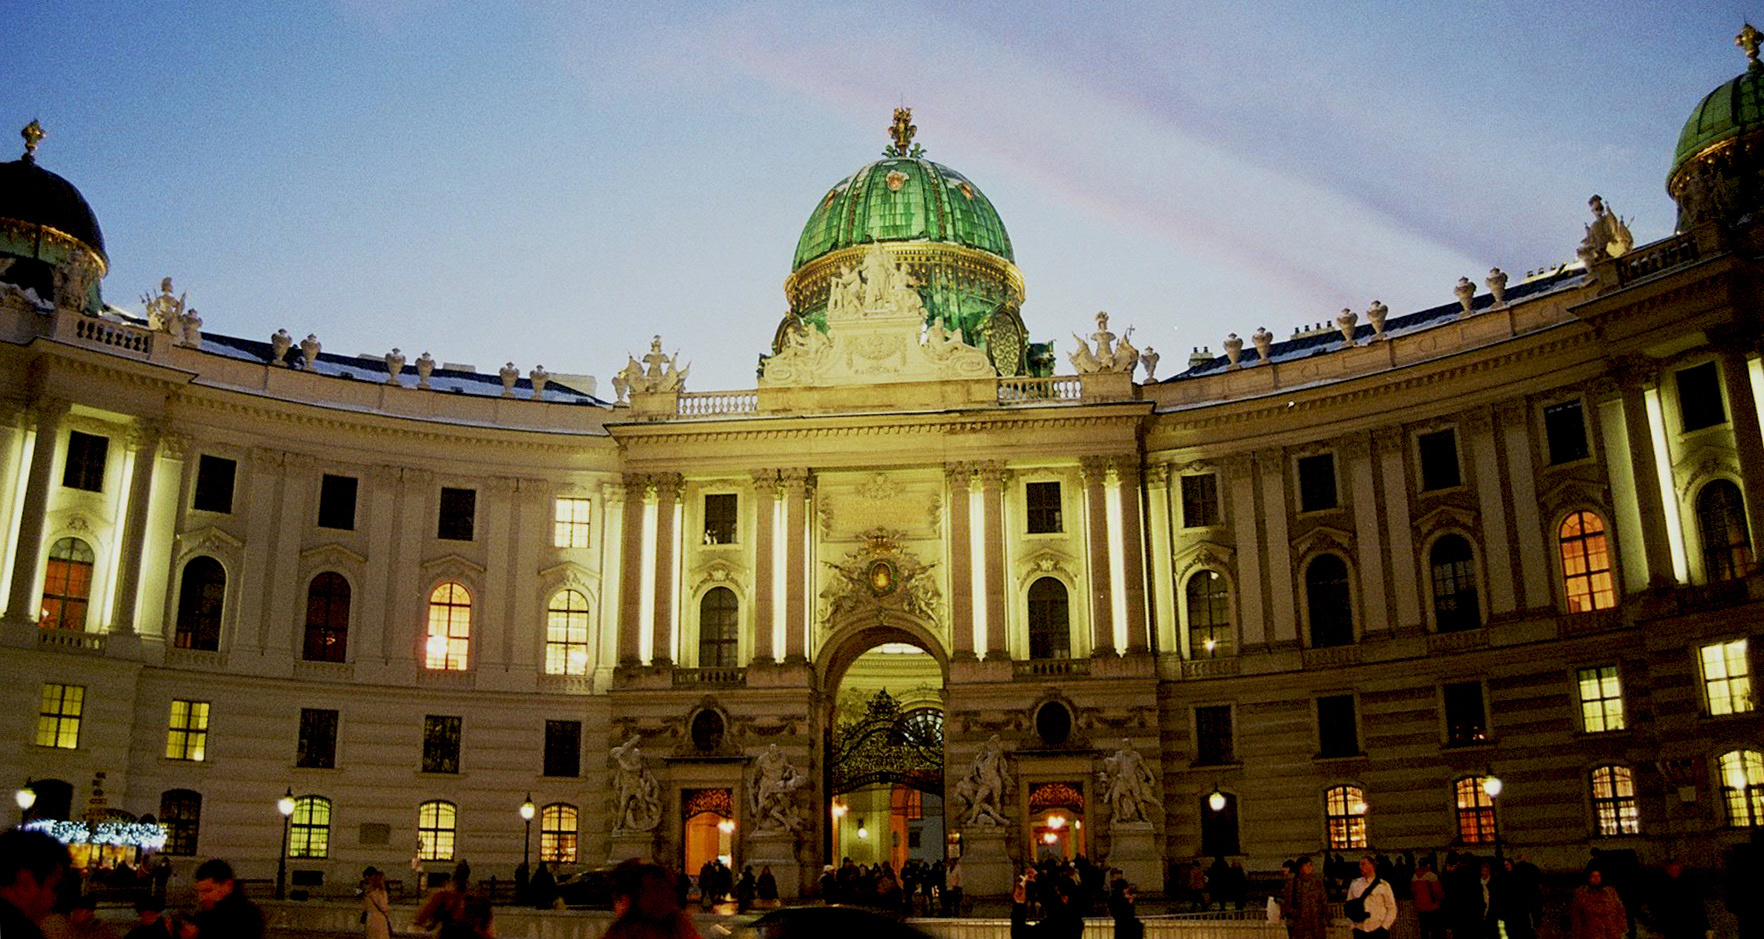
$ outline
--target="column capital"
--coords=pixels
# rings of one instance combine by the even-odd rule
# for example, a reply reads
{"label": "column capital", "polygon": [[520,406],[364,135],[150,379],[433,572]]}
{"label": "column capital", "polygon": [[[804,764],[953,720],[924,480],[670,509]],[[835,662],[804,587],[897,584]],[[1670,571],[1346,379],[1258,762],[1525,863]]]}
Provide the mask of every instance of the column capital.
{"label": "column capital", "polygon": [[1660,376],[1660,364],[1658,360],[1646,355],[1633,354],[1612,357],[1608,361],[1608,372],[1623,390],[1642,390],[1657,383]]}
{"label": "column capital", "polygon": [[50,424],[57,423],[71,411],[71,401],[67,399],[47,397],[37,399],[24,409],[23,415],[28,429],[39,429]]}
{"label": "column capital", "polygon": [[[369,467],[366,474],[370,482],[377,486],[387,486],[397,483],[403,478],[398,466],[375,465]],[[176,455],[182,456],[181,448]]]}
{"label": "column capital", "polygon": [[770,494],[776,491],[779,485],[778,470],[771,468],[755,469],[750,471],[755,492],[761,494]]}
{"label": "column capital", "polygon": [[1139,483],[1142,474],[1140,461],[1137,454],[1117,456],[1110,461],[1116,475],[1121,486],[1135,485]]}
{"label": "column capital", "polygon": [[1405,429],[1399,425],[1379,427],[1371,432],[1372,445],[1380,453],[1400,452],[1405,448],[1407,435]]}
{"label": "column capital", "polygon": [[683,481],[682,473],[657,473],[650,475],[650,482],[656,492],[658,499],[670,499],[677,498],[682,487]]}
{"label": "column capital", "polygon": [[1710,346],[1724,356],[1736,355],[1742,358],[1751,354],[1759,352],[1764,345],[1764,329],[1755,324],[1747,323],[1711,327],[1705,330]]}
{"label": "column capital", "polygon": [[1256,462],[1256,456],[1247,450],[1225,456],[1218,461],[1229,479],[1240,479],[1252,476]]}
{"label": "column capital", "polygon": [[1347,435],[1341,438],[1338,447],[1341,453],[1351,460],[1363,460],[1370,455],[1372,447],[1370,435],[1364,432],[1360,432]]}
{"label": "column capital", "polygon": [[622,482],[605,482],[600,485],[599,489],[603,502],[610,503],[623,500],[627,490],[626,485]]}
{"label": "column capital", "polygon": [[309,470],[319,465],[318,458],[308,454],[291,452],[285,454],[282,461],[283,465],[292,469]]}
{"label": "column capital", "polygon": [[1274,448],[1265,448],[1254,451],[1253,455],[1256,466],[1263,471],[1273,470],[1282,474],[1286,472],[1286,455],[1284,449],[1276,447]]}
{"label": "column capital", "polygon": [[1145,485],[1154,490],[1168,489],[1171,476],[1171,465],[1163,462],[1156,462],[1146,465],[1145,470]]}
{"label": "column capital", "polygon": [[129,450],[135,451],[155,449],[159,445],[164,428],[156,421],[143,419],[136,422],[129,427],[125,437],[125,444]]}
{"label": "column capital", "polygon": [[403,467],[398,470],[401,482],[411,488],[426,487],[434,484],[436,477],[432,471],[425,469],[413,467]]}
{"label": "column capital", "polygon": [[973,465],[967,462],[958,461],[944,464],[944,471],[946,482],[949,486],[964,488],[971,486],[973,473]]}
{"label": "column capital", "polygon": [[1085,484],[1098,483],[1105,481],[1111,464],[1111,458],[1106,456],[1086,456],[1080,458],[1079,463],[1081,477]]}
{"label": "column capital", "polygon": [[1001,461],[984,461],[974,465],[983,489],[991,491],[999,489],[1010,476],[1010,472]]}
{"label": "column capital", "polygon": [[1493,431],[1494,418],[1492,409],[1487,406],[1481,406],[1462,412],[1458,415],[1458,420],[1470,433],[1480,435]]}
{"label": "column capital", "polygon": [[501,476],[492,476],[485,482],[484,487],[492,492],[503,495],[516,491],[519,482],[515,477]]}
{"label": "column capital", "polygon": [[1494,412],[1497,418],[1504,424],[1522,423],[1529,412],[1529,400],[1523,397],[1504,399],[1494,404]]}
{"label": "column capital", "polygon": [[792,495],[805,493],[811,484],[811,473],[809,469],[804,467],[791,467],[779,469],[779,477],[781,486]]}
{"label": "column capital", "polygon": [[283,465],[285,452],[273,448],[258,446],[253,446],[247,453],[247,463],[253,471],[272,470]]}

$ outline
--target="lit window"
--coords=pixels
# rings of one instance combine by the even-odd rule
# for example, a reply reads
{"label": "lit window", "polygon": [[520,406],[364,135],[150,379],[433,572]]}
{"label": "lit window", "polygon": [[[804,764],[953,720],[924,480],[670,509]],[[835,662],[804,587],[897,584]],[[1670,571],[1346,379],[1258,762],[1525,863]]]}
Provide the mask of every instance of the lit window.
{"label": "lit window", "polygon": [[95,559],[94,553],[84,541],[76,538],[63,538],[56,541],[49,551],[46,565],[39,624],[45,628],[83,630],[86,621]]}
{"label": "lit window", "polygon": [[289,842],[289,857],[322,859],[328,857],[328,841],[331,812],[331,801],[320,796],[300,796],[295,801],[295,810],[290,819]]}
{"label": "lit window", "polygon": [[1196,573],[1188,580],[1185,589],[1185,606],[1187,614],[1190,658],[1198,659],[1232,655],[1232,631],[1230,619],[1230,599],[1228,586],[1224,577],[1216,571],[1204,570]]}
{"label": "lit window", "polygon": [[455,845],[456,810],[454,803],[443,801],[431,801],[420,804],[418,815],[418,859],[426,861],[451,861],[454,855]]}
{"label": "lit window", "polygon": [[1640,834],[1639,817],[1631,769],[1618,765],[1597,766],[1591,773],[1590,781],[1598,833],[1603,836]]}
{"label": "lit window", "polygon": [[589,606],[586,596],[577,590],[566,589],[553,596],[547,609],[547,635],[545,651],[545,673],[557,675],[585,675],[589,661]]}
{"label": "lit window", "polygon": [[169,727],[165,755],[166,759],[204,761],[210,704],[206,702],[182,700],[172,700],[170,706]]}
{"label": "lit window", "polygon": [[574,805],[559,803],[544,806],[541,811],[541,830],[540,861],[552,863],[577,863],[578,811]]}
{"label": "lit window", "polygon": [[1584,510],[1569,514],[1559,530],[1559,542],[1568,612],[1573,613],[1612,608],[1615,602],[1611,565],[1603,523],[1596,514]]}
{"label": "lit window", "polygon": [[1333,850],[1364,849],[1368,844],[1366,829],[1366,805],[1363,790],[1358,787],[1344,785],[1330,788],[1325,793],[1327,832],[1329,847]]}
{"label": "lit window", "polygon": [[1747,640],[1743,638],[1701,647],[1700,654],[1707,708],[1710,715],[1722,715],[1753,711],[1750,688]]}
{"label": "lit window", "polygon": [[1741,749],[1722,754],[1719,760],[1720,782],[1730,824],[1735,827],[1758,827],[1764,824],[1764,753],[1749,749]]}
{"label": "lit window", "polygon": [[303,649],[303,658],[308,661],[346,662],[347,639],[352,591],[348,580],[340,574],[333,572],[324,572],[313,578],[309,585],[307,600]]}
{"label": "lit window", "polygon": [[84,686],[56,684],[43,684],[35,745],[58,748],[77,749],[83,706]]}
{"label": "lit window", "polygon": [[738,663],[738,627],[739,615],[738,600],[733,591],[725,587],[716,587],[707,592],[700,601],[699,667],[735,667]]}
{"label": "lit window", "polygon": [[557,498],[555,502],[554,531],[554,546],[560,548],[587,548],[590,543],[590,518],[591,500],[584,498]]}
{"label": "lit window", "polygon": [[1455,804],[1458,826],[1458,840],[1465,844],[1489,844],[1494,842],[1496,821],[1494,803],[1483,787],[1485,777],[1473,776],[1460,779],[1455,783]]}
{"label": "lit window", "polygon": [[1697,499],[1696,508],[1706,576],[1709,582],[1735,579],[1750,573],[1755,567],[1742,496],[1737,486],[1726,480],[1716,480],[1703,487]]}
{"label": "lit window", "polygon": [[447,582],[435,588],[429,599],[427,639],[425,645],[425,667],[437,670],[463,670],[467,669],[471,623],[471,596],[464,586],[456,582]]}
{"label": "lit window", "polygon": [[1614,665],[1608,665],[1577,670],[1577,687],[1581,710],[1583,730],[1589,733],[1620,730],[1626,727],[1618,668]]}

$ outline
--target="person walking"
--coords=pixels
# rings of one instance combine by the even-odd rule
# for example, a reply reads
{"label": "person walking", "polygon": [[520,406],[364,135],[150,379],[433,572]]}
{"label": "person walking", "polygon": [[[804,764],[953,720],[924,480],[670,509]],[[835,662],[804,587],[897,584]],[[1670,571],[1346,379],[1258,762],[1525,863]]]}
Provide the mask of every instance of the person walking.
{"label": "person walking", "polygon": [[1431,860],[1424,858],[1417,863],[1416,872],[1410,883],[1410,892],[1413,905],[1416,911],[1420,935],[1418,939],[1445,939],[1443,912],[1445,894],[1443,885],[1433,868]]}
{"label": "person walking", "polygon": [[613,870],[610,877],[614,919],[607,927],[601,939],[701,939],[692,920],[676,902],[670,878],[665,868],[633,858],[622,863]]}
{"label": "person walking", "polygon": [[1361,857],[1359,864],[1360,876],[1348,886],[1348,900],[1362,900],[1365,917],[1353,922],[1354,939],[1388,939],[1388,930],[1395,920],[1397,909],[1393,891],[1389,884],[1377,875],[1375,863],[1370,855]]}
{"label": "person walking", "polygon": [[377,867],[369,866],[363,872],[363,906],[362,923],[364,927],[364,939],[390,939],[389,898],[384,874]]}
{"label": "person walking", "polygon": [[1597,866],[1591,866],[1588,870],[1585,883],[1575,890],[1570,909],[1570,939],[1623,939],[1627,933],[1628,923],[1627,912],[1615,889],[1604,884],[1602,870]]}
{"label": "person walking", "polygon": [[1314,860],[1307,855],[1298,859],[1293,876],[1285,883],[1280,903],[1282,919],[1287,928],[1289,939],[1324,939],[1329,925],[1326,888],[1322,879],[1317,873]]}
{"label": "person walking", "polygon": [[227,862],[218,858],[206,861],[197,868],[194,875],[194,887],[200,908],[192,925],[185,925],[180,939],[264,939],[266,922],[263,913],[237,887],[233,870]]}

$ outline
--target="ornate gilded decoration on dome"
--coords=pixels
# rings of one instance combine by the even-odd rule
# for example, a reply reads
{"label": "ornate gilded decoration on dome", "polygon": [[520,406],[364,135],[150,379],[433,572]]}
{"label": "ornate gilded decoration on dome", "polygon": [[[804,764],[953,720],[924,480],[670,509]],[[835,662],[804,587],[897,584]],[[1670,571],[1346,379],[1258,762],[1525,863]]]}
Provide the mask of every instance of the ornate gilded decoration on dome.
{"label": "ornate gilded decoration on dome", "polygon": [[916,132],[916,125],[911,124],[911,109],[904,107],[894,109],[893,119],[889,132],[894,144],[884,150],[884,156],[920,158],[924,151],[921,145],[912,143],[912,139]]}
{"label": "ornate gilded decoration on dome", "polygon": [[1028,336],[1027,329],[1014,304],[1006,304],[989,317],[983,329],[987,352],[995,371],[1002,376],[1018,376],[1026,373]]}
{"label": "ornate gilded decoration on dome", "polygon": [[34,161],[34,153],[42,139],[46,136],[46,132],[38,120],[33,118],[20,132],[25,142],[26,147],[23,159],[27,161]]}
{"label": "ornate gilded decoration on dome", "polygon": [[903,189],[909,177],[897,170],[889,173],[885,178],[885,185],[892,192],[898,192]]}
{"label": "ornate gilded decoration on dome", "polygon": [[1734,41],[1736,45],[1744,51],[1747,57],[1749,69],[1759,69],[1764,67],[1759,60],[1759,51],[1761,42],[1764,38],[1764,33],[1761,33],[1747,22],[1736,36]]}
{"label": "ornate gilded decoration on dome", "polygon": [[961,181],[956,187],[964,196],[968,201],[973,201],[975,197],[975,191],[971,184],[965,181]]}

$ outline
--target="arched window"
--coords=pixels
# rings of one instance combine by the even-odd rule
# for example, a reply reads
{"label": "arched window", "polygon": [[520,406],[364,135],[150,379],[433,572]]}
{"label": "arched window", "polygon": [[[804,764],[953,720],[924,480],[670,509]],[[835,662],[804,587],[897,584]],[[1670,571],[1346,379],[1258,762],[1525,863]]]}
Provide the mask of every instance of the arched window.
{"label": "arched window", "polygon": [[93,551],[83,540],[69,537],[57,540],[48,552],[39,625],[45,628],[83,630],[86,621],[95,557]]}
{"label": "arched window", "polygon": [[1063,583],[1052,577],[1043,577],[1036,580],[1028,591],[1026,611],[1028,622],[1030,659],[1064,659],[1070,657],[1070,632],[1068,591]]}
{"label": "arched window", "polygon": [[566,589],[554,594],[548,605],[545,656],[545,673],[556,675],[585,675],[589,661],[589,606],[586,596],[577,590]]}
{"label": "arched window", "polygon": [[1611,565],[1603,521],[1591,511],[1576,511],[1564,519],[1559,531],[1559,542],[1568,612],[1574,613],[1611,608],[1615,603]]}
{"label": "arched window", "polygon": [[331,812],[331,800],[318,796],[307,795],[296,798],[294,811],[290,819],[289,840],[289,858],[328,858],[328,841]]}
{"label": "arched window", "polygon": [[226,580],[224,568],[213,557],[199,556],[187,562],[182,575],[174,643],[177,648],[212,651],[218,650]]}
{"label": "arched window", "polygon": [[1459,535],[1447,535],[1434,542],[1430,554],[1436,627],[1440,633],[1478,628],[1481,624],[1480,607],[1475,578],[1474,558],[1469,542]]}
{"label": "arched window", "polygon": [[186,789],[172,789],[162,793],[158,816],[160,824],[165,827],[167,838],[163,850],[166,855],[189,856],[197,854],[197,848],[202,798],[200,793]]}
{"label": "arched window", "polygon": [[450,581],[436,587],[429,598],[427,638],[425,645],[425,668],[437,670],[467,670],[471,623],[471,595],[462,584]]}
{"label": "arched window", "polygon": [[1202,570],[1190,577],[1185,588],[1185,603],[1188,626],[1190,657],[1197,659],[1232,655],[1232,635],[1229,590],[1224,576],[1215,571]]}
{"label": "arched window", "polygon": [[1764,753],[1749,749],[1739,749],[1722,754],[1719,759],[1719,772],[1722,792],[1730,824],[1735,827],[1758,827],[1764,824]]}
{"label": "arched window", "polygon": [[1496,821],[1494,804],[1484,787],[1485,776],[1470,776],[1457,780],[1454,787],[1455,803],[1459,841],[1465,844],[1490,844],[1495,841]]}
{"label": "arched window", "polygon": [[309,661],[346,662],[346,647],[352,589],[347,579],[334,571],[318,574],[309,584],[306,611],[303,658]]}
{"label": "arched window", "polygon": [[1628,767],[1612,764],[1595,767],[1590,774],[1590,784],[1598,834],[1604,836],[1640,834],[1639,818],[1632,773]]}
{"label": "arched window", "polygon": [[699,667],[735,667],[738,663],[738,644],[739,614],[738,599],[733,591],[725,587],[715,587],[705,593],[701,599],[699,625]]}
{"label": "arched window", "polygon": [[1305,580],[1308,613],[1310,618],[1311,644],[1314,648],[1351,644],[1354,640],[1348,568],[1342,558],[1334,554],[1322,554],[1315,558],[1306,569]]}
{"label": "arched window", "polygon": [[449,861],[453,859],[455,849],[456,807],[450,802],[437,800],[421,803],[418,813],[418,856],[420,860]]}
{"label": "arched window", "polygon": [[1325,811],[1328,843],[1331,850],[1346,850],[1363,849],[1367,847],[1366,817],[1367,807],[1362,789],[1356,786],[1342,785],[1328,788],[1325,793]]}
{"label": "arched window", "polygon": [[1754,556],[1751,548],[1743,500],[1739,488],[1728,480],[1715,480],[1704,486],[1698,495],[1696,506],[1706,576],[1709,582],[1734,579],[1750,573],[1754,567]]}
{"label": "arched window", "polygon": [[578,822],[578,811],[575,806],[563,803],[555,803],[543,807],[540,815],[541,831],[540,860],[554,864],[563,863],[574,864],[577,860]]}

